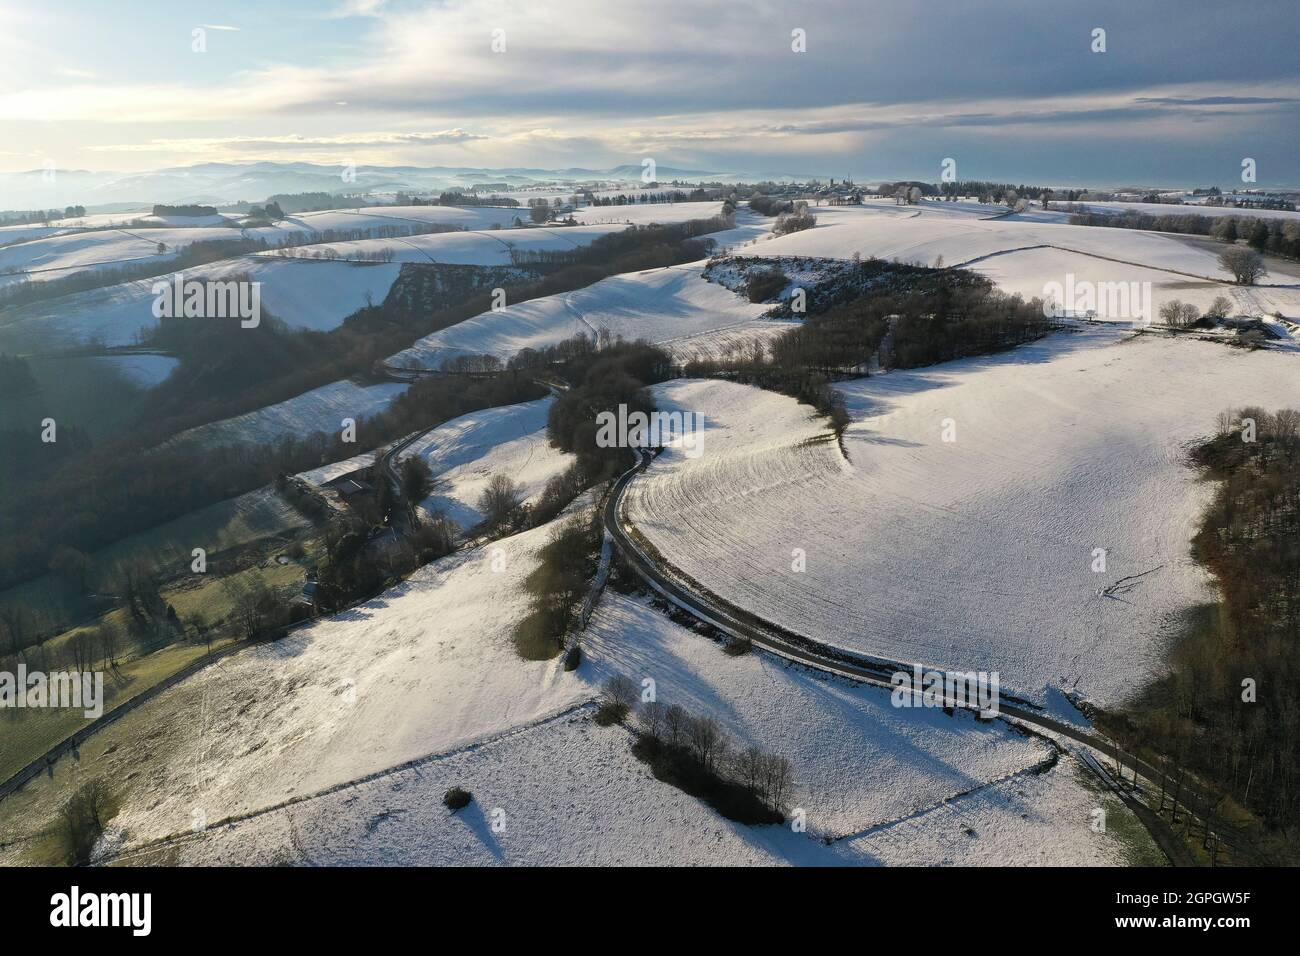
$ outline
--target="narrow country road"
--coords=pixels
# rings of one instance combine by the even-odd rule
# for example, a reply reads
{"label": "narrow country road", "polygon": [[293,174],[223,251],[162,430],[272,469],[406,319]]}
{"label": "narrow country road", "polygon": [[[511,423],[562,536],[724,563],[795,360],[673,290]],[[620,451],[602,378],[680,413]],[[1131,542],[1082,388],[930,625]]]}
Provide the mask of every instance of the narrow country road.
{"label": "narrow country road", "polygon": [[[745,639],[777,655],[817,669],[893,690],[890,678],[895,672],[911,672],[913,664],[849,654],[770,623],[713,595],[705,594],[687,584],[688,577],[660,559],[652,558],[629,531],[621,509],[627,486],[650,465],[653,457],[643,454],[641,461],[618,478],[604,508],[603,523],[626,562],[654,591],[689,614],[729,635]],[[1162,780],[1162,772],[1141,758],[1126,752],[1102,736],[1057,719],[1026,702],[1010,702],[1003,698],[999,705],[999,715],[1071,739],[1146,777],[1150,781]],[[1186,780],[1182,785],[1179,802],[1203,819],[1213,819],[1216,803]],[[1248,842],[1239,827],[1216,822],[1215,828],[1229,843]],[[970,707],[962,701],[948,701],[954,706]]]}

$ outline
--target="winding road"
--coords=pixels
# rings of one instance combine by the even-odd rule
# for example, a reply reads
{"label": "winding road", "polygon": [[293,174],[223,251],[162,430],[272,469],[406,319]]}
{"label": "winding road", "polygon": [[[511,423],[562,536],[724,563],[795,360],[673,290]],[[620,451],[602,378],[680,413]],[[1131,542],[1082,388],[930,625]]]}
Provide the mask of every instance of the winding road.
{"label": "winding road", "polygon": [[[750,640],[753,644],[782,657],[832,674],[894,690],[891,676],[898,672],[912,673],[913,664],[852,654],[780,627],[703,590],[684,574],[658,556],[651,556],[637,540],[623,513],[623,498],[630,483],[649,466],[654,457],[642,452],[640,462],[620,475],[604,505],[603,524],[628,566],[654,591],[674,605],[729,636]],[[1100,735],[1048,715],[1034,704],[1004,697],[999,702],[999,718],[1011,720],[1073,740],[1155,783],[1167,775],[1141,758],[1124,751]],[[1252,842],[1239,827],[1217,821],[1216,802],[1185,779],[1180,787],[1179,802],[1200,818],[1216,820],[1214,828],[1228,845],[1246,845]],[[947,699],[946,705],[976,709],[965,701]],[[1152,834],[1162,846],[1168,841]],[[1143,818],[1149,830],[1154,820]]]}

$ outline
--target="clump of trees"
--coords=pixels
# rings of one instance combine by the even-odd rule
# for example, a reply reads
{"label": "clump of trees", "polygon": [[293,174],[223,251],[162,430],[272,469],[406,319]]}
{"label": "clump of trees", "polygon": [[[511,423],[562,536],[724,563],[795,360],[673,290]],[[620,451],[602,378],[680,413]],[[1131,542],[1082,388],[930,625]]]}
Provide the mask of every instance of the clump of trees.
{"label": "clump of trees", "polygon": [[225,582],[223,586],[232,599],[232,618],[240,638],[251,643],[269,640],[279,635],[284,627],[291,622],[291,606],[284,594],[260,581],[244,584],[232,579]]}
{"label": "clump of trees", "polygon": [[638,703],[639,689],[635,682],[624,675],[613,675],[604,683],[602,698],[594,719],[598,725],[606,726],[618,723],[623,723]]}
{"label": "clump of trees", "polygon": [[1075,208],[1069,218],[1070,224],[1124,228],[1208,236],[1230,245],[1242,242],[1258,253],[1293,259],[1300,258],[1300,220],[1293,218],[1264,218],[1257,216],[1215,216],[1193,213],[1151,215],[1130,209],[1119,213],[1101,213]]}
{"label": "clump of trees", "polygon": [[632,752],[650,767],[655,777],[707,802],[726,818],[751,825],[781,823],[793,792],[793,773],[789,760],[754,746],[737,748],[714,717],[694,715],[678,705],[666,705],[657,701],[641,703],[638,685],[625,675],[615,675],[605,682],[596,720],[599,724],[623,723],[635,711],[639,735]]}
{"label": "clump of trees", "polygon": [[701,237],[735,226],[733,216],[725,214],[681,223],[636,225],[600,237],[585,247],[569,250],[512,250],[511,255],[513,265],[552,268],[572,266],[600,267],[600,273],[588,272],[580,285],[586,285],[608,275],[697,261],[707,256],[712,241]]}
{"label": "clump of trees", "polygon": [[1185,303],[1180,300],[1174,299],[1162,304],[1159,309],[1159,316],[1164,323],[1172,328],[1181,329],[1189,328],[1201,320],[1201,315],[1197,307],[1189,303]]}
{"label": "clump of trees", "polygon": [[598,442],[598,417],[603,411],[618,416],[620,406],[624,406],[628,415],[638,411],[648,414],[655,410],[648,386],[667,379],[672,373],[671,357],[661,349],[642,341],[627,343],[618,341],[599,351],[585,351],[571,356],[562,367],[562,374],[573,385],[554,400],[548,414],[548,434],[553,445],[576,455],[584,472],[596,481],[632,464],[633,454],[627,447],[602,447]]}
{"label": "clump of trees", "polygon": [[212,206],[192,204],[176,205],[155,204],[152,208],[152,215],[159,217],[207,217],[217,215],[217,209]]}
{"label": "clump of trees", "polygon": [[791,212],[779,215],[774,225],[773,230],[776,235],[783,235],[812,228],[816,225],[816,217],[810,211],[806,201],[800,200],[795,202]]}
{"label": "clump of trees", "polygon": [[771,196],[756,192],[748,200],[750,209],[764,216],[776,216],[793,211],[793,201]]}
{"label": "clump of trees", "polygon": [[419,517],[419,505],[435,491],[436,484],[428,462],[418,455],[412,455],[403,460],[399,470],[399,481],[401,496],[408,506],[412,524],[418,526],[420,522]]}
{"label": "clump of trees", "polygon": [[555,527],[548,542],[538,553],[539,565],[525,578],[524,587],[530,598],[529,612],[515,628],[513,639],[519,655],[528,660],[543,660],[553,658],[563,650],[565,637],[578,618],[582,602],[595,569],[601,536],[598,510],[593,508],[571,516]]}

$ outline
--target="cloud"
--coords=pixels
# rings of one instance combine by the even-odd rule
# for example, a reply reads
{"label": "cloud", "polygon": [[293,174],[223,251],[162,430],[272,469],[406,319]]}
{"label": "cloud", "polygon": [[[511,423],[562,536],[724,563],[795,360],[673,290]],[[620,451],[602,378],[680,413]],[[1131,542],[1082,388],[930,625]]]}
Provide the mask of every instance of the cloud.
{"label": "cloud", "polygon": [[[993,4],[935,0],[923,18],[900,4],[864,9],[858,0],[827,0],[799,7],[760,1],[738,16],[733,4],[719,0],[663,0],[639,14],[605,0],[451,0],[419,5],[372,0],[338,0],[276,33],[251,15],[231,68],[207,74],[211,62],[148,70],[110,63],[93,80],[68,74],[43,84],[1,59],[0,122],[23,123],[43,144],[57,126],[76,147],[103,155],[214,153],[244,157],[353,149],[423,160],[443,150],[477,152],[491,165],[527,161],[531,150],[579,166],[651,150],[689,157],[809,157],[808,164],[889,148],[931,150],[930,142],[958,141],[994,156],[1007,135],[1044,144],[1129,139],[1147,151],[1204,137],[1208,122],[1240,140],[1255,132],[1275,141],[1293,141],[1297,73],[1284,24],[1296,22],[1294,0],[1257,0],[1252,15],[1280,29],[1243,31],[1231,11],[1207,4],[1189,19],[1172,0],[1065,0],[1053,5],[1014,0]],[[1090,53],[1090,30],[1105,23],[1110,53]],[[807,53],[790,49],[794,28],[806,30]],[[493,30],[504,30],[505,52],[493,52]],[[256,43],[274,32],[272,49]]]}
{"label": "cloud", "polygon": [[387,0],[344,0],[339,6],[325,13],[326,18],[335,19],[358,17],[376,17],[382,14],[387,4]]}
{"label": "cloud", "polygon": [[264,137],[250,136],[173,138],[150,139],[138,142],[94,145],[86,147],[89,151],[107,153],[124,152],[179,153],[214,155],[219,153],[335,150],[353,148],[426,145],[451,145],[489,139],[461,128],[436,131],[355,133],[326,136],[285,135]]}

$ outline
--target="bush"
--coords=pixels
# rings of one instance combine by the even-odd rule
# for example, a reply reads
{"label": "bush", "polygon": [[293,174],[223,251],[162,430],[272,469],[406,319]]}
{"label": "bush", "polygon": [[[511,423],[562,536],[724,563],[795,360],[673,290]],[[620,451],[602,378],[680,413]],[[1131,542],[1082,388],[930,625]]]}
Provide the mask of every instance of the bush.
{"label": "bush", "polygon": [[453,813],[467,807],[472,800],[472,793],[459,787],[453,787],[444,794],[443,802]]}

